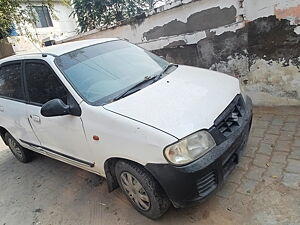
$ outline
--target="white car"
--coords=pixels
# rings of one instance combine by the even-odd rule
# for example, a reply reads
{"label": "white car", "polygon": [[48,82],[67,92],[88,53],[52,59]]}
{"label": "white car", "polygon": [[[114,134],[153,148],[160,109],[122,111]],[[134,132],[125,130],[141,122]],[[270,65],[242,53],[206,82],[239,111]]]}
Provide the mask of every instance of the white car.
{"label": "white car", "polygon": [[117,39],[99,39],[68,43],[46,48],[45,53],[11,56],[0,61],[0,131],[3,139],[17,159],[24,163],[32,160],[33,151],[81,168],[106,178],[109,192],[120,186],[130,202],[141,213],[149,218],[156,219],[165,213],[171,204],[178,208],[191,205],[204,199],[219,187],[238,161],[240,153],[248,137],[252,119],[252,104],[250,98],[241,93],[238,79],[213,71],[188,66],[171,64],[159,57],[126,41]]}

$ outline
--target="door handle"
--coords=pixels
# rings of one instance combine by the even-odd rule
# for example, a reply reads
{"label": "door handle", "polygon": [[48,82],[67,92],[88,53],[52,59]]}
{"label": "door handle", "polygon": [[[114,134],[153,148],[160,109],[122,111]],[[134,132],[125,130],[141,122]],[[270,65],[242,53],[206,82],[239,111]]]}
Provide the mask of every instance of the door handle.
{"label": "door handle", "polygon": [[4,106],[0,106],[0,112],[4,112]]}
{"label": "door handle", "polygon": [[33,121],[38,122],[40,122],[41,121],[39,116],[35,115],[30,115],[30,117]]}

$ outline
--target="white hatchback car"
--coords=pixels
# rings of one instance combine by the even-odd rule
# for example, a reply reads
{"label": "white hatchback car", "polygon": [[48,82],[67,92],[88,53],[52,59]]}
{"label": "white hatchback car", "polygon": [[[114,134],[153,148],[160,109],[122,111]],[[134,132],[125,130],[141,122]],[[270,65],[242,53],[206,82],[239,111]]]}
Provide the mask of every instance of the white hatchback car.
{"label": "white hatchback car", "polygon": [[54,158],[105,177],[110,191],[120,186],[130,202],[139,212],[148,217],[154,219],[164,214],[172,203],[177,208],[188,206],[204,199],[221,185],[226,177],[238,162],[240,153],[247,140],[252,120],[252,104],[250,98],[242,94],[237,79],[217,72],[188,66],[171,64],[156,55],[125,41],[117,39],[97,39],[63,44],[47,48],[45,53],[13,56],[0,60],[0,130],[2,137],[17,159],[23,162],[29,162],[35,152]]}

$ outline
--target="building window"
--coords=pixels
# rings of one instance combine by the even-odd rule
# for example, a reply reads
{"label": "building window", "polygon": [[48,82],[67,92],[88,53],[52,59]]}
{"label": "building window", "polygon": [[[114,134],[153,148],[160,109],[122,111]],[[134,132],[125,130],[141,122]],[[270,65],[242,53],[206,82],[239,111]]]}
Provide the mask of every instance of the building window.
{"label": "building window", "polygon": [[36,27],[39,28],[48,27],[52,27],[53,25],[49,12],[48,8],[45,6],[34,6],[34,7],[36,14],[36,19],[37,19],[35,23],[36,23]]}

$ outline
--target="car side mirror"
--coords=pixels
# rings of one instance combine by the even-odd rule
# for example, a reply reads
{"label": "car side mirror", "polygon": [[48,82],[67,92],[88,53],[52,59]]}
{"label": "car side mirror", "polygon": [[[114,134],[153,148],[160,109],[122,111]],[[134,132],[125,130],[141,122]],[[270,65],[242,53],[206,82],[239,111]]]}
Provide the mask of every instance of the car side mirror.
{"label": "car side mirror", "polygon": [[71,110],[70,106],[65,104],[61,99],[54,99],[47,102],[42,106],[41,110],[41,114],[46,117],[62,116],[65,115],[71,114]]}

